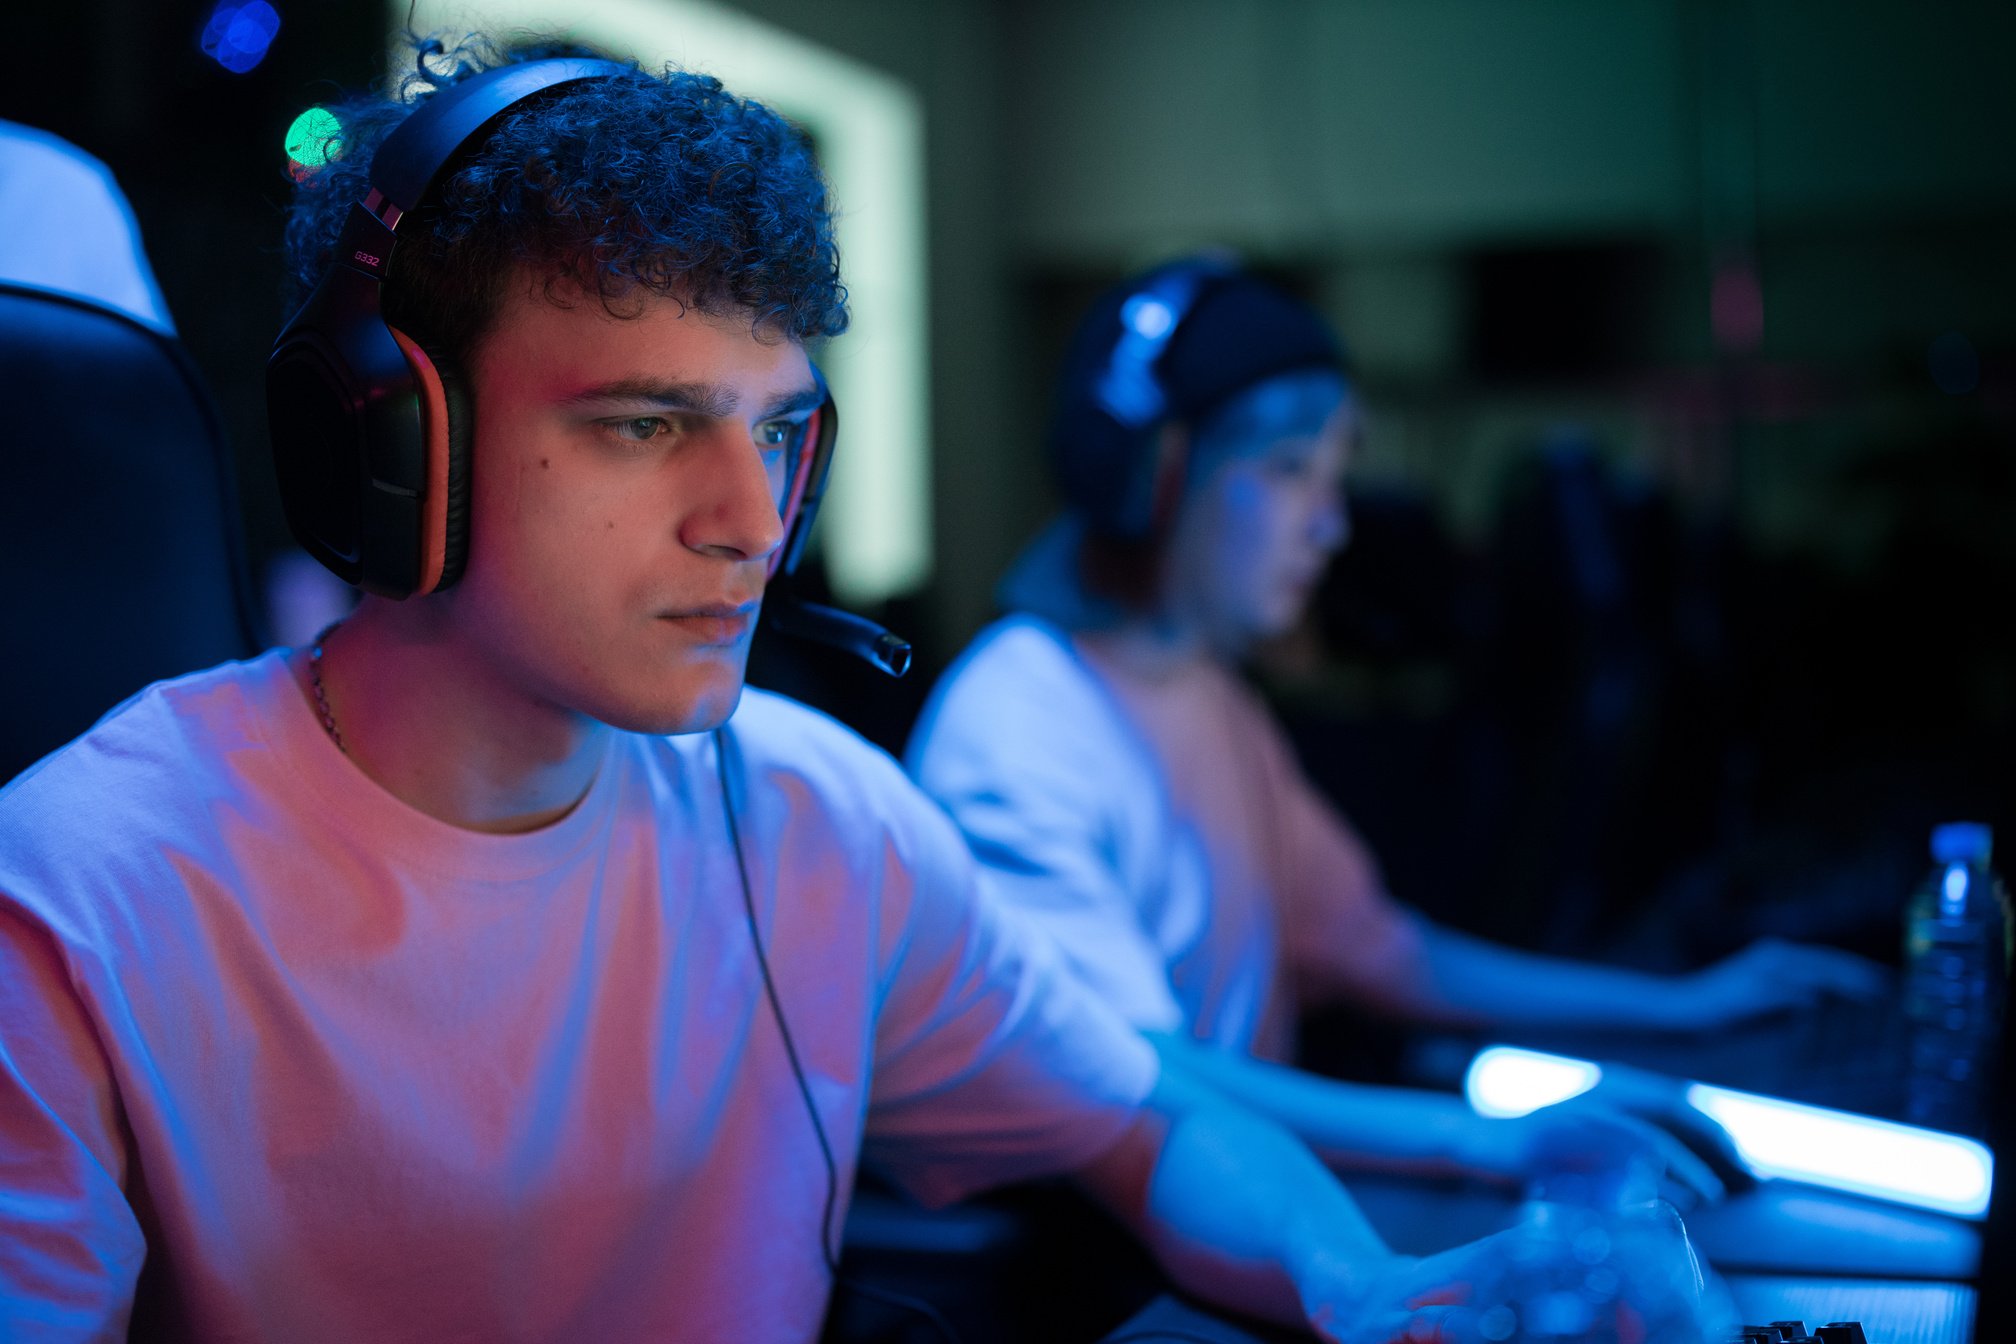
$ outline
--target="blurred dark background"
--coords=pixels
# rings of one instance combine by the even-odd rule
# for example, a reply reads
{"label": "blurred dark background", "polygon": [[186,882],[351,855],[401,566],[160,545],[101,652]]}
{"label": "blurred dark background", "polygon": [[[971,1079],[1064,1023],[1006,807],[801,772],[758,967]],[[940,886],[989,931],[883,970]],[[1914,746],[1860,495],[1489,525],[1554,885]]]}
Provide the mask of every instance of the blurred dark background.
{"label": "blurred dark background", "polygon": [[[681,1],[666,21],[723,8],[893,77],[922,108],[932,561],[924,583],[864,600],[918,643],[919,673],[895,686],[838,658],[765,643],[753,675],[819,703],[895,750],[932,678],[990,616],[993,580],[1048,510],[1038,448],[1050,369],[1079,306],[1118,276],[1184,247],[1227,244],[1332,315],[1357,357],[1370,430],[1354,476],[1355,537],[1302,628],[1255,667],[1316,776],[1375,843],[1396,890],[1441,918],[1511,942],[1691,965],[1764,931],[1831,940],[1894,959],[1898,913],[1935,821],[1979,818],[2016,837],[2016,212],[2015,10],[2003,3],[1757,0],[767,0],[708,7]],[[262,60],[234,72],[200,49],[214,0],[76,0],[10,10],[0,116],[56,132],[107,162],[130,195],[171,313],[215,395],[238,460],[250,556],[270,584],[288,547],[266,461],[259,371],[279,321],[285,129],[304,108],[379,77],[402,5],[271,0],[281,24]]]}

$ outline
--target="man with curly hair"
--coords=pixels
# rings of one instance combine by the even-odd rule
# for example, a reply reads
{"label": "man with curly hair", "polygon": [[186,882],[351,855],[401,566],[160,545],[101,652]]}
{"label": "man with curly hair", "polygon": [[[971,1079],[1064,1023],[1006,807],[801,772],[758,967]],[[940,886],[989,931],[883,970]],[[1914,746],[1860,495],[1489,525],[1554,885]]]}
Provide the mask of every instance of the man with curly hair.
{"label": "man with curly hair", "polygon": [[[822,395],[805,347],[846,322],[825,190],[802,142],[776,115],[697,75],[621,69],[510,106],[399,224],[381,309],[474,417],[460,578],[405,601],[374,593],[316,643],[151,686],[0,793],[0,1330],[10,1339],[523,1340],[809,1340],[831,1290],[839,1216],[861,1160],[933,1203],[1018,1177],[1071,1172],[1139,1229],[1180,1282],[1217,1301],[1358,1336],[1444,1270],[1390,1253],[1319,1164],[1284,1132],[1160,1077],[1151,1047],[979,898],[960,837],[889,760],[825,718],[741,683],[748,640],[789,510],[791,455]],[[488,63],[423,48],[419,99],[344,107],[343,153],[302,185],[287,235],[301,289],[321,282],[378,146],[405,118]]]}

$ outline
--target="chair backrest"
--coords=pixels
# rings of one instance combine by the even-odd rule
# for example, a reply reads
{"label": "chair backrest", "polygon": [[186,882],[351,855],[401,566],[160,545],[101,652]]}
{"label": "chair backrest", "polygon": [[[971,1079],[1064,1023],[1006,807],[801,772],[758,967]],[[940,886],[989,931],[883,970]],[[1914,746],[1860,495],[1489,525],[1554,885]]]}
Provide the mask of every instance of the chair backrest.
{"label": "chair backrest", "polygon": [[256,652],[262,642],[247,569],[232,466],[216,412],[198,374],[180,343],[105,305],[28,285],[0,284],[0,580],[0,782],[88,728],[99,716],[148,683]]}
{"label": "chair backrest", "polygon": [[142,242],[138,221],[128,198],[107,166],[82,148],[40,128],[0,119],[0,258],[0,282],[20,283],[96,301],[172,338],[175,327]]}

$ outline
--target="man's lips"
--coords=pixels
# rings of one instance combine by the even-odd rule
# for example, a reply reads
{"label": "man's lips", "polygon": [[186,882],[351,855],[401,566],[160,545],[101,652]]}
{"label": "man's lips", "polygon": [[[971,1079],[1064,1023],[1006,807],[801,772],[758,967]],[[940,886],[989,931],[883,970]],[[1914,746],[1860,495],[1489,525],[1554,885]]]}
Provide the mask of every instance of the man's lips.
{"label": "man's lips", "polygon": [[676,627],[700,645],[726,645],[739,641],[749,632],[756,618],[760,605],[756,600],[745,603],[717,603],[658,613],[658,619]]}

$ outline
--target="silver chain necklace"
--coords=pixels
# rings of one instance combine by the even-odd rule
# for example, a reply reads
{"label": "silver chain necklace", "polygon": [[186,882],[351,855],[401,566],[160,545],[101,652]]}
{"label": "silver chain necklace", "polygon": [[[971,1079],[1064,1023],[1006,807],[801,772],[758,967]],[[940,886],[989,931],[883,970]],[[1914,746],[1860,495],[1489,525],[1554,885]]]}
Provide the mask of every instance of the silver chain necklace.
{"label": "silver chain necklace", "polygon": [[348,752],[328,700],[321,673],[325,642],[340,624],[340,620],[329,625],[317,635],[311,648],[308,667],[314,696],[324,728],[341,753],[347,756]]}

